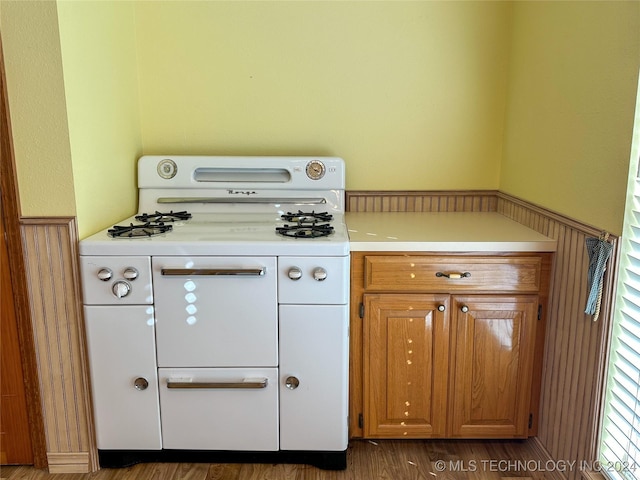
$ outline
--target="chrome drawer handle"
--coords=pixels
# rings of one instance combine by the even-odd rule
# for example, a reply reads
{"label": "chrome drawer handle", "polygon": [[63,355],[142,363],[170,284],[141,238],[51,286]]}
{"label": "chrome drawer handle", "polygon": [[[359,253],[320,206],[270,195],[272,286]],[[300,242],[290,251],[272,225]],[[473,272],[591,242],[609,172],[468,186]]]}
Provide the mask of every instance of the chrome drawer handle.
{"label": "chrome drawer handle", "polygon": [[172,389],[262,389],[267,387],[268,381],[267,377],[260,379],[249,379],[242,381],[216,382],[191,382],[167,380],[167,388]]}
{"label": "chrome drawer handle", "polygon": [[445,277],[451,279],[457,279],[466,278],[471,276],[471,272],[455,273],[450,273],[436,272],[435,276],[438,277]]}
{"label": "chrome drawer handle", "polygon": [[320,205],[328,203],[325,198],[291,198],[277,197],[245,198],[237,198],[235,197],[230,199],[213,197],[158,197],[156,203],[165,204],[198,203],[217,204],[245,203],[260,204],[271,204],[276,203],[278,204],[285,203],[307,205]]}
{"label": "chrome drawer handle", "polygon": [[161,275],[166,276],[264,276],[266,272],[266,267],[261,268],[241,269],[164,269],[166,268],[161,269]]}

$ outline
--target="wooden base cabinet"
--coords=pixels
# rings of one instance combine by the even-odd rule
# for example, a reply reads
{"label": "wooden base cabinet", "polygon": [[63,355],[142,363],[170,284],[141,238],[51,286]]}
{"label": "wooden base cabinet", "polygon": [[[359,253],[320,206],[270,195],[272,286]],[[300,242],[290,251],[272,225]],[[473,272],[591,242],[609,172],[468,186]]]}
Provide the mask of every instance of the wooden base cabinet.
{"label": "wooden base cabinet", "polygon": [[366,420],[364,421],[365,437],[443,437],[446,430],[446,419],[442,412],[446,412],[449,330],[449,319],[445,311],[438,308],[449,303],[447,296],[439,295],[366,294],[364,298],[364,309],[366,313],[364,344],[364,365],[366,374],[364,378]]}
{"label": "wooden base cabinet", "polygon": [[451,339],[450,400],[449,405],[450,437],[508,438],[526,437],[528,433],[529,412],[538,304],[538,296],[470,296],[453,298],[453,322]]}
{"label": "wooden base cabinet", "polygon": [[535,434],[544,332],[544,307],[546,303],[551,256],[546,254],[497,255],[484,257],[459,255],[441,256],[352,252],[351,343],[351,436],[370,438],[523,438]]}

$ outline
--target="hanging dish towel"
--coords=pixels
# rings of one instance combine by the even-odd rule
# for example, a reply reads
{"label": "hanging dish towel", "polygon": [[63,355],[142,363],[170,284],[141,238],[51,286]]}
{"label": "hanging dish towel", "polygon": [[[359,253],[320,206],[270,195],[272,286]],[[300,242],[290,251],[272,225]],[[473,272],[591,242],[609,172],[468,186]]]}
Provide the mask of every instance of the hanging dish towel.
{"label": "hanging dish towel", "polygon": [[593,315],[593,321],[597,321],[599,316],[603,285],[603,279],[606,268],[606,263],[612,251],[613,245],[607,241],[609,234],[604,234],[597,238],[590,237],[586,239],[586,247],[589,258],[588,277],[588,287],[589,293],[585,313]]}

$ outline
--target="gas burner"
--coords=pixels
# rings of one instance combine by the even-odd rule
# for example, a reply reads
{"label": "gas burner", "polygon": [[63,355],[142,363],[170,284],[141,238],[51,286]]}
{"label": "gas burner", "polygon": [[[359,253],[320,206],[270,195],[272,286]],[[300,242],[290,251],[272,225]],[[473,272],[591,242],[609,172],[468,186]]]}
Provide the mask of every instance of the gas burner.
{"label": "gas burner", "polygon": [[117,238],[125,238],[148,237],[161,234],[172,230],[172,225],[166,225],[161,222],[147,223],[135,225],[132,223],[128,226],[115,225],[106,232],[110,237]]}
{"label": "gas burner", "polygon": [[284,236],[298,238],[314,238],[327,236],[333,233],[334,228],[328,224],[314,224],[310,225],[285,225],[282,227],[276,227],[276,232]]}
{"label": "gas burner", "polygon": [[143,213],[140,215],[135,216],[135,219],[144,222],[172,222],[180,220],[186,220],[190,219],[192,215],[186,211],[176,212],[171,211],[167,213],[160,212],[156,211],[155,213],[151,214]]}
{"label": "gas burner", "polygon": [[326,212],[320,212],[316,213],[315,211],[309,212],[303,212],[299,210],[297,213],[286,212],[288,213],[281,215],[282,219],[287,221],[294,222],[298,223],[298,225],[314,225],[318,222],[329,222],[333,219],[333,215]]}

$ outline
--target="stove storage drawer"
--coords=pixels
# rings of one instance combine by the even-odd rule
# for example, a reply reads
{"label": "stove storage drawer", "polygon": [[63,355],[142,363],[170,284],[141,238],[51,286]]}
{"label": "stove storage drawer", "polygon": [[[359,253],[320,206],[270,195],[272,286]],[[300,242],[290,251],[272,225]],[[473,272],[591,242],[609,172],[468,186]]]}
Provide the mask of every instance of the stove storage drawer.
{"label": "stove storage drawer", "polygon": [[153,306],[120,306],[116,308],[105,306],[85,306],[84,311],[85,317],[95,423],[98,449],[107,450],[115,449],[154,450],[162,448],[161,443],[157,372],[155,359],[154,323]]}
{"label": "stove storage drawer", "polygon": [[204,368],[199,369],[159,369],[160,399],[162,414],[162,440],[164,449],[223,450],[278,451],[278,368]]}
{"label": "stove storage drawer", "polygon": [[278,365],[277,348],[278,329],[277,322],[277,274],[275,257],[153,257],[152,262],[157,325],[156,332],[159,367],[269,367]]}

